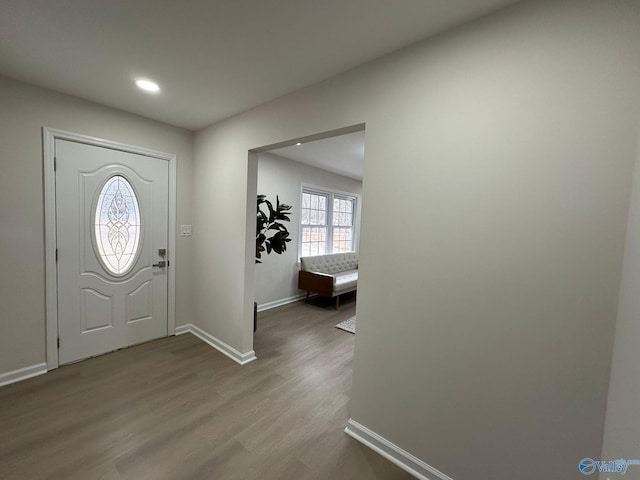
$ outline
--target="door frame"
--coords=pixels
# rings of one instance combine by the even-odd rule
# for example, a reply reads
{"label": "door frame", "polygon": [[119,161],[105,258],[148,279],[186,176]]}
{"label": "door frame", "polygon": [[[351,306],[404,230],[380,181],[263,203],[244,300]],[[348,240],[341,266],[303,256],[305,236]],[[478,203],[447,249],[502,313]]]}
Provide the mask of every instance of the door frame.
{"label": "door frame", "polygon": [[167,332],[169,336],[175,335],[175,297],[176,235],[177,190],[176,183],[177,159],[176,155],[80,134],[44,127],[43,128],[44,205],[45,221],[45,290],[46,312],[46,352],[47,370],[58,368],[58,292],[56,250],[57,246],[56,235],[56,193],[55,170],[55,140],[63,140],[141,155],[167,162],[169,166],[168,245],[168,260],[171,266],[167,270]]}

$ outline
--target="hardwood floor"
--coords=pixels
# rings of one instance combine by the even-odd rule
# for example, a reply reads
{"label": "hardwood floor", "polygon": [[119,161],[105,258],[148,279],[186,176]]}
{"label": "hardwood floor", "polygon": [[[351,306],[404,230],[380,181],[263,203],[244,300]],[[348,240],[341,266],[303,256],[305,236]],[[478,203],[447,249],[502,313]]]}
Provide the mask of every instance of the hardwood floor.
{"label": "hardwood floor", "polygon": [[316,299],[309,304],[295,303],[259,314],[254,346],[259,360],[241,367],[190,334],[158,340],[61,368],[42,376],[0,388],[0,479],[80,479],[84,480],[149,479],[408,479],[413,477],[343,433],[348,416],[354,336],[335,328],[335,324],[355,314],[355,301],[347,295],[339,312],[334,310],[332,302]]}

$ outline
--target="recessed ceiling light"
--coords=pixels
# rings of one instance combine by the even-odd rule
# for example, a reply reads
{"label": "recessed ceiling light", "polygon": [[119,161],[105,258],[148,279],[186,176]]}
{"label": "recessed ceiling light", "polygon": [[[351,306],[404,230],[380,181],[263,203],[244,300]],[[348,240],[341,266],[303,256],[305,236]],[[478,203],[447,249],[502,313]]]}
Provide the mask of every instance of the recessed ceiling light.
{"label": "recessed ceiling light", "polygon": [[297,145],[295,146],[299,146],[302,144],[299,142],[295,144]]}
{"label": "recessed ceiling light", "polygon": [[149,80],[143,79],[138,79],[135,83],[140,89],[150,93],[158,93],[160,90],[159,86],[154,82]]}

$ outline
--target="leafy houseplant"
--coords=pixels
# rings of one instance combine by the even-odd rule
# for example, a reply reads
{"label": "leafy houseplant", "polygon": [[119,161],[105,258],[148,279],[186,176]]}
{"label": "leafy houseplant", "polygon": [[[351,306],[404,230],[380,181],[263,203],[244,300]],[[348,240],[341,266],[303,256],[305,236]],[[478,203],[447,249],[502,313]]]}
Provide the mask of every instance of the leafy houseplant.
{"label": "leafy houseplant", "polygon": [[289,218],[291,206],[279,203],[279,198],[277,197],[275,209],[271,202],[267,200],[265,195],[257,195],[257,202],[256,248],[256,263],[262,263],[260,259],[263,252],[267,254],[273,252],[280,254],[286,251],[286,243],[290,242],[289,233],[287,229],[281,222],[290,222]]}
{"label": "leafy houseplant", "polygon": [[[255,263],[262,263],[260,259],[263,252],[267,254],[273,252],[280,254],[286,251],[286,243],[290,242],[289,233],[287,229],[281,222],[290,222],[289,218],[291,206],[279,203],[279,196],[276,197],[276,205],[275,209],[270,201],[266,199],[266,195],[257,195],[257,202],[256,246]],[[257,328],[257,303],[254,301],[254,333]]]}

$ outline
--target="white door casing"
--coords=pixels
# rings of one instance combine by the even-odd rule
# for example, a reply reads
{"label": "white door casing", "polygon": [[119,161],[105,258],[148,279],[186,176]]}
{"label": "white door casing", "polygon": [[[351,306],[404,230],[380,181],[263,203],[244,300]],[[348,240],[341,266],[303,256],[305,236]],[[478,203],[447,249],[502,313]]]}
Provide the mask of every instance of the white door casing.
{"label": "white door casing", "polygon": [[[175,324],[175,156],[45,128],[45,174],[47,259],[47,360],[48,368],[156,338],[174,334]],[[108,262],[102,259],[98,248],[100,227],[96,230],[94,224],[98,203],[103,199],[99,195],[105,183],[117,177],[134,191],[139,209],[140,231],[139,250],[123,273],[116,273]],[[121,246],[126,247],[136,241],[132,238],[124,238]],[[167,254],[162,258],[159,249],[167,249]],[[165,267],[152,265],[165,260]]]}

